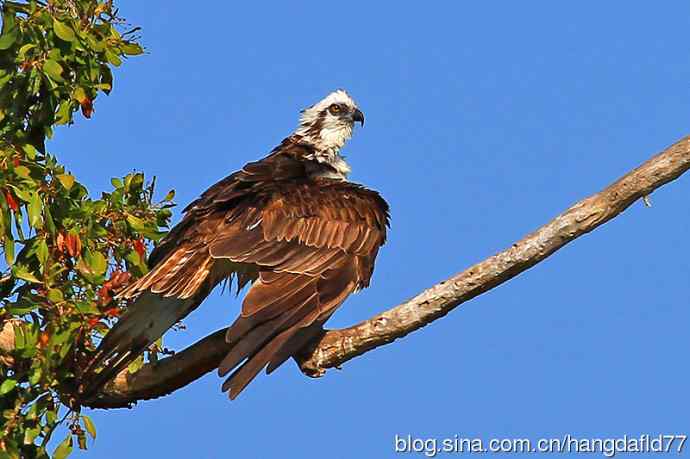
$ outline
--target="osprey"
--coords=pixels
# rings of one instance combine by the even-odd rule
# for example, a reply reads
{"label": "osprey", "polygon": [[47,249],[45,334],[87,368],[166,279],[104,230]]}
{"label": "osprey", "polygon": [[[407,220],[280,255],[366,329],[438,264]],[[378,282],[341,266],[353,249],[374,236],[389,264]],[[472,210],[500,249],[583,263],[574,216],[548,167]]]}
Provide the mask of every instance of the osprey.
{"label": "osprey", "polygon": [[227,331],[228,354],[217,369],[221,378],[233,371],[221,387],[233,400],[264,367],[269,374],[301,349],[311,339],[320,333],[325,322],[350,294],[369,285],[378,250],[385,243],[389,217],[388,206],[378,193],[346,180],[350,169],[339,151],[352,134],[355,121],[364,124],[364,115],[346,91],[338,90],[302,112],[298,128],[263,159],[251,163],[215,184],[185,208],[183,218],[150,254],[150,272],[118,293],[118,299],[134,300],[117,323],[105,336],[82,375],[82,398],[88,399],[175,324],[199,306],[217,284],[225,280],[235,280],[239,290],[251,283],[242,304],[241,313]]}

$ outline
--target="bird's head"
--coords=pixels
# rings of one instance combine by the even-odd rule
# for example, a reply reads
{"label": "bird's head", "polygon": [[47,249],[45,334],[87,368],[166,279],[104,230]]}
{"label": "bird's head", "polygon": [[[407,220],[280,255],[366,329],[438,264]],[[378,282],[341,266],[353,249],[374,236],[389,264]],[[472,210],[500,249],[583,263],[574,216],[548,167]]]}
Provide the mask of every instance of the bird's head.
{"label": "bird's head", "polygon": [[319,102],[303,110],[300,120],[300,124],[297,133],[303,136],[309,142],[314,144],[319,150],[337,153],[352,135],[354,123],[359,122],[364,126],[364,115],[355,102],[346,91],[339,89],[332,92]]}

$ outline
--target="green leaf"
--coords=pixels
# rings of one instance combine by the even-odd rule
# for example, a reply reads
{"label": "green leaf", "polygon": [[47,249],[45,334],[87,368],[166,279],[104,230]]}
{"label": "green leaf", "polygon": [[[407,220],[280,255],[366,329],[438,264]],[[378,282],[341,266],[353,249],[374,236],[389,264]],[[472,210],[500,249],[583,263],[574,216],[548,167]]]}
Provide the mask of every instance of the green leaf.
{"label": "green leaf", "polygon": [[96,429],[94,424],[90,417],[86,415],[82,415],[82,419],[84,424],[84,426],[87,431],[93,439],[96,439]]}
{"label": "green leaf", "polygon": [[34,276],[34,274],[29,271],[27,267],[17,263],[13,266],[12,271],[14,277],[24,280],[28,282],[37,283],[42,282]]}
{"label": "green leaf", "polygon": [[11,238],[6,238],[4,244],[5,259],[8,265],[13,265],[14,261],[14,240]]}
{"label": "green leaf", "polygon": [[71,454],[72,450],[72,437],[70,433],[58,446],[53,453],[53,459],[65,459]]}
{"label": "green leaf", "polygon": [[24,329],[21,325],[13,325],[15,340],[15,350],[21,350],[27,346],[27,342],[26,335]]}
{"label": "green leaf", "polygon": [[164,201],[172,201],[174,198],[175,194],[175,190],[173,189],[166,194]]}
{"label": "green leaf", "polygon": [[41,430],[41,428],[37,426],[38,427],[31,428],[27,428],[25,431],[23,443],[26,445],[32,445],[36,437],[40,434]]}
{"label": "green leaf", "polygon": [[35,420],[38,418],[38,414],[39,408],[43,409],[45,407],[43,403],[43,399],[45,395],[44,396],[40,396],[31,406],[28,411],[25,418],[28,420]]}
{"label": "green leaf", "polygon": [[132,180],[135,174],[128,174],[124,179],[124,187],[125,191],[129,191]]}
{"label": "green leaf", "polygon": [[47,56],[48,58],[53,60],[58,61],[62,60],[62,54],[60,49],[58,48],[53,48],[48,52]]}
{"label": "green leaf", "polygon": [[70,42],[74,41],[75,37],[75,33],[71,27],[61,22],[54,18],[53,24],[53,28],[57,36],[61,39],[65,41]]}
{"label": "green leaf", "polygon": [[102,65],[100,69],[101,71],[100,80],[100,84],[109,86],[109,89],[99,88],[107,94],[109,94],[111,89],[113,85],[113,77],[111,69],[106,65]]}
{"label": "green leaf", "polygon": [[20,60],[24,60],[28,51],[38,46],[34,43],[29,43],[24,45],[19,49],[19,51],[18,56]]}
{"label": "green leaf", "polygon": [[11,303],[6,306],[7,311],[14,315],[22,315],[30,313],[35,307],[33,304],[28,304],[24,302],[23,303]]}
{"label": "green leaf", "polygon": [[[8,30],[13,28],[16,22],[15,13],[14,8],[8,8],[10,7],[1,9],[3,13],[2,20],[3,18],[3,31]],[[12,6],[17,7],[17,2],[9,2],[13,4]],[[3,2],[6,3],[8,2]]]}
{"label": "green leaf", "polygon": [[37,151],[35,147],[33,145],[29,144],[24,144],[22,147],[27,156],[28,160],[34,160],[36,157]]}
{"label": "green leaf", "polygon": [[102,275],[106,270],[108,265],[105,257],[102,253],[97,251],[93,252],[88,250],[85,255],[86,261],[93,272],[97,275]]}
{"label": "green leaf", "polygon": [[64,299],[62,291],[58,289],[50,289],[47,296],[48,300],[52,302],[53,303],[59,303],[63,301],[64,301]]}
{"label": "green leaf", "polygon": [[55,61],[51,59],[46,59],[43,64],[43,71],[50,77],[54,80],[60,82],[64,81],[62,75],[63,69],[61,65]]}
{"label": "green leaf", "polygon": [[31,375],[29,379],[29,383],[32,385],[36,385],[39,382],[42,375],[42,371],[41,367],[36,367],[38,368],[35,368]]}
{"label": "green leaf", "polygon": [[77,87],[74,91],[72,95],[74,99],[81,103],[83,101],[88,98],[85,91],[82,87]]}
{"label": "green leaf", "polygon": [[41,265],[42,268],[45,268],[49,255],[49,250],[45,239],[41,239],[37,242],[36,249],[36,257]]}
{"label": "green leaf", "polygon": [[123,187],[123,183],[121,179],[116,177],[112,177],[114,178],[111,178],[111,184],[112,184],[114,188],[119,189]]}
{"label": "green leaf", "polygon": [[40,91],[42,83],[43,83],[42,78],[38,73],[38,71],[34,68],[32,68],[30,75],[30,79],[34,81],[33,82],[31,90],[31,94],[38,95]]}
{"label": "green leaf", "polygon": [[47,205],[44,209],[45,223],[46,229],[48,230],[50,234],[54,234],[56,231],[56,229],[54,221],[50,212],[50,209]]}
{"label": "green leaf", "polygon": [[132,250],[124,257],[128,264],[128,270],[134,269],[136,274],[140,276],[145,274],[148,272],[148,268],[146,264],[142,258],[136,251]]}
{"label": "green leaf", "polygon": [[69,100],[63,100],[60,104],[56,113],[55,124],[60,125],[66,124],[71,121],[72,117],[71,118],[72,110],[72,102]]}
{"label": "green leaf", "polygon": [[34,228],[40,229],[43,225],[42,210],[42,201],[38,192],[33,192],[28,207],[29,221],[29,225]]}
{"label": "green leaf", "polygon": [[75,177],[70,174],[59,174],[61,175],[57,175],[57,180],[58,179],[65,189],[69,191],[71,189],[75,182]]}
{"label": "green leaf", "polygon": [[17,197],[19,197],[22,201],[27,202],[27,203],[31,201],[31,193],[21,188],[15,187],[17,186],[10,185],[14,191]]}
{"label": "green leaf", "polygon": [[[72,323],[68,329],[60,331],[60,332],[55,334],[51,337],[50,342],[54,345],[59,346],[64,344],[71,338],[75,337],[71,334],[75,329],[80,327],[80,323]],[[69,346],[63,346],[64,348]],[[68,345],[71,346],[71,343]]]}
{"label": "green leaf", "polygon": [[17,383],[16,379],[8,378],[0,384],[0,395],[3,395],[8,393],[16,387]]}
{"label": "green leaf", "polygon": [[30,171],[28,167],[24,166],[18,166],[14,167],[14,172],[17,176],[25,178],[28,178],[30,174]]}
{"label": "green leaf", "polygon": [[133,215],[129,214],[126,218],[127,222],[129,223],[133,230],[138,231],[136,232],[142,233],[146,232],[146,223],[141,219]]}
{"label": "green leaf", "polygon": [[99,310],[93,302],[84,301],[82,302],[76,302],[75,305],[76,309],[80,312],[84,314],[100,314]]}
{"label": "green leaf", "polygon": [[18,33],[17,28],[13,28],[5,32],[0,38],[0,50],[5,50],[9,48],[13,45],[16,40]]}
{"label": "green leaf", "polygon": [[127,42],[122,45],[121,48],[124,53],[131,56],[135,55],[139,55],[143,53],[143,49],[142,48],[139,44],[135,43],[131,43]]}
{"label": "green leaf", "polygon": [[119,56],[115,53],[108,49],[105,52],[106,59],[113,65],[117,67],[121,65],[122,62]]}

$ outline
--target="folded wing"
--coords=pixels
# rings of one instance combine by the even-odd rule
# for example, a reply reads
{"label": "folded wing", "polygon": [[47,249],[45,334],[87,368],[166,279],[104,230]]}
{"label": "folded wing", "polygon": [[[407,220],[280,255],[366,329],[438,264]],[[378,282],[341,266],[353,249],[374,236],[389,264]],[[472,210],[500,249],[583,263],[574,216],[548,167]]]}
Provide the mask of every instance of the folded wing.
{"label": "folded wing", "polygon": [[243,302],[241,314],[226,333],[231,348],[218,370],[222,377],[233,371],[223,386],[232,399],[266,366],[269,373],[301,349],[304,344],[322,331],[322,325],[350,293],[368,286],[378,249],[385,242],[389,207],[377,193],[348,182],[328,179],[311,179],[306,174],[303,156],[308,153],[298,139],[288,138],[269,156],[218,182],[185,209],[185,215],[149,257],[151,271],[119,293],[119,297],[133,301],[118,322],[104,338],[83,374],[82,396],[87,399],[139,355],[169,328],[199,306],[217,284],[226,279],[236,279],[239,287],[252,284]]}
{"label": "folded wing", "polygon": [[241,314],[227,332],[226,340],[233,347],[219,367],[219,375],[224,376],[234,370],[222,387],[234,399],[264,367],[269,373],[300,350],[304,344],[322,331],[322,325],[351,292],[368,286],[378,248],[385,242],[388,209],[377,194],[346,182],[325,181],[318,187],[297,183],[274,191],[262,203],[246,202],[247,209],[235,208],[227,217],[229,233],[220,236],[209,245],[210,254],[215,260],[226,259],[232,262],[256,266],[259,274],[244,299]]}

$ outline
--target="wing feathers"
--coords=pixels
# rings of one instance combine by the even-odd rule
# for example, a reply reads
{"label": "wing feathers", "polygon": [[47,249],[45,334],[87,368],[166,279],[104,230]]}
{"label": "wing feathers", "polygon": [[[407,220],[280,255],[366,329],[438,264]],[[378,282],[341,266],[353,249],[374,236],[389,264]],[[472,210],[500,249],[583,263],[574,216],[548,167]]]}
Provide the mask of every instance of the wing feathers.
{"label": "wing feathers", "polygon": [[269,362],[272,356],[290,337],[294,331],[290,329],[283,332],[273,339],[256,353],[253,357],[236,370],[222,385],[222,391],[229,391],[229,398],[233,401],[239,394]]}
{"label": "wing feathers", "polygon": [[[357,284],[355,263],[349,263],[341,268],[325,272],[320,277],[297,276],[289,274],[281,275],[297,283],[300,277],[305,287],[281,297],[280,301],[272,304],[273,313],[278,315],[256,326],[235,344],[219,368],[219,375],[224,375],[246,358],[246,362],[236,370],[223,384],[223,390],[229,390],[230,399],[234,399],[265,366],[270,373],[301,349],[306,342],[321,332],[321,326],[349,294],[353,292]],[[268,290],[273,291],[280,286],[282,279],[275,279],[280,275],[272,274],[272,282],[265,284],[260,281],[253,286],[245,300],[245,305],[255,297],[251,295],[253,290]],[[237,322],[245,320],[258,323],[273,315],[259,316],[267,310],[259,309],[257,313],[239,318]],[[262,292],[261,297],[270,297]],[[234,341],[230,336],[228,341]]]}
{"label": "wing feathers", "polygon": [[[185,209],[185,216],[158,245],[150,257],[152,271],[120,292],[119,299],[136,300],[103,340],[85,374],[90,378],[88,389],[93,392],[140,354],[169,328],[200,304],[214,286],[223,279],[236,277],[239,289],[249,282],[254,282],[244,300],[241,314],[228,330],[226,339],[232,348],[219,368],[222,376],[239,366],[223,385],[233,399],[265,366],[270,373],[322,330],[321,326],[350,293],[368,285],[378,248],[385,243],[388,220],[388,206],[377,193],[345,181],[308,178],[306,164],[314,149],[296,136],[287,139],[266,158],[246,165],[243,169],[212,186]],[[103,371],[95,373],[102,364]]]}
{"label": "wing feathers", "polygon": [[[225,375],[247,357],[256,353],[259,349],[262,346],[279,332],[294,326],[297,322],[308,320],[308,315],[314,311],[314,305],[310,303],[316,299],[316,293],[312,292],[305,300],[284,312],[279,316],[255,326],[238,341],[220,364],[218,372],[221,377]],[[236,322],[245,321],[252,322],[254,318],[250,319],[243,317],[239,317]]]}
{"label": "wing feathers", "polygon": [[212,257],[230,259],[236,262],[251,263],[263,267],[259,277],[247,294],[243,303],[242,314],[228,331],[227,340],[233,346],[219,368],[219,373],[224,376],[246,359],[223,384],[223,390],[229,391],[230,398],[235,398],[264,367],[270,373],[296,353],[311,339],[322,331],[321,325],[352,292],[368,284],[371,270],[361,268],[372,266],[378,247],[385,242],[385,227],[388,221],[387,206],[377,201],[379,196],[347,183],[345,191],[335,186],[307,192],[299,186],[292,190],[274,190],[273,195],[266,203],[258,224],[242,234],[232,234],[226,240],[223,235],[209,247]]}
{"label": "wing feathers", "polygon": [[[100,344],[96,353],[85,370],[84,386],[81,391],[83,397],[87,399],[143,352],[149,345],[162,336],[165,331],[188,314],[200,301],[193,299],[184,299],[168,298],[148,293],[139,296],[135,302],[130,306],[117,323],[104,338]],[[95,374],[95,369],[104,366],[100,372]]]}
{"label": "wing feathers", "polygon": [[[281,306],[286,299],[291,298],[299,294],[300,291],[311,288],[313,291],[314,285],[316,280],[307,276],[294,275],[287,273],[277,280],[271,283],[264,283],[260,274],[260,279],[254,284],[245,297],[242,308],[242,316],[246,317],[254,315],[261,311],[265,310],[273,305]],[[270,318],[270,313],[271,309],[261,315],[269,314],[266,318]]]}

